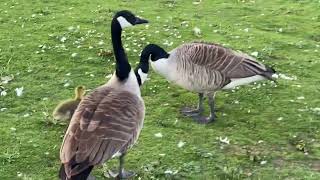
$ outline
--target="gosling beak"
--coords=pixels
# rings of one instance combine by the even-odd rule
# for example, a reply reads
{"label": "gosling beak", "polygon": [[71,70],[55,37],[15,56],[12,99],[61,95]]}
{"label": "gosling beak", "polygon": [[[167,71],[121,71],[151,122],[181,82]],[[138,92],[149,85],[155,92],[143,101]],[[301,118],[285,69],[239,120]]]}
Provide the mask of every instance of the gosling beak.
{"label": "gosling beak", "polygon": [[143,19],[138,17],[136,17],[135,25],[136,24],[143,24],[148,23],[148,20]]}

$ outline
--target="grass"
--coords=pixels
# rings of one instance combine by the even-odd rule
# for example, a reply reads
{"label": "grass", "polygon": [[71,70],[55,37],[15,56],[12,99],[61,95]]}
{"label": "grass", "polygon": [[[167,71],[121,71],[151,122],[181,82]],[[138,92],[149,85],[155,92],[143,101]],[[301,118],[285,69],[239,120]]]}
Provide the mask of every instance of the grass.
{"label": "grass", "polygon": [[[113,72],[113,55],[99,56],[99,52],[111,50],[110,33],[110,21],[114,12],[121,9],[129,9],[150,21],[149,27],[141,26],[126,30],[123,40],[126,47],[130,49],[128,57],[133,67],[137,62],[139,53],[148,42],[156,43],[169,50],[184,42],[195,40],[204,40],[223,44],[228,47],[249,53],[258,52],[258,59],[290,77],[297,77],[292,80],[280,79],[277,85],[267,82],[242,87],[233,91],[220,92],[217,94],[218,118],[215,123],[205,126],[196,124],[190,119],[181,116],[178,111],[184,105],[194,105],[197,101],[197,95],[170,84],[158,75],[152,72],[142,91],[146,106],[145,124],[138,143],[128,154],[126,167],[137,172],[137,178],[150,179],[320,179],[320,114],[318,110],[320,101],[320,70],[320,32],[320,2],[315,0],[233,1],[203,1],[198,5],[194,5],[191,0],[157,0],[144,1],[87,0],[51,1],[29,0],[10,0],[1,2],[0,11],[0,77],[13,75],[14,79],[7,84],[2,84],[1,88],[7,92],[7,96],[0,96],[0,179],[56,179],[59,166],[59,149],[67,125],[52,124],[50,115],[55,105],[61,100],[73,96],[73,88],[80,84],[92,89],[106,82],[105,76]],[[115,166],[117,162],[113,160],[102,167],[97,167],[94,172],[98,179],[103,179],[103,171],[108,167]],[[201,29],[201,37],[195,36],[192,30],[195,26]],[[24,87],[23,96],[16,96],[15,88]],[[229,137],[230,145],[220,142],[219,138]],[[181,149],[176,145],[181,141],[186,143]],[[154,137],[155,133],[163,133],[163,138]]]}

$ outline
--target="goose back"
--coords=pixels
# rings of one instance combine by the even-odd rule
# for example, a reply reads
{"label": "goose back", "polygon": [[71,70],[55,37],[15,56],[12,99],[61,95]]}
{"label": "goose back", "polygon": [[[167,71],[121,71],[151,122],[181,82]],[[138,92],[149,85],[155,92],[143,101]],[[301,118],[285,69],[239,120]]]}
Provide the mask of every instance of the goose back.
{"label": "goose back", "polygon": [[100,164],[118,154],[123,153],[135,143],[143,126],[144,112],[144,103],[141,97],[130,92],[113,88],[107,85],[105,85],[96,89],[82,100],[71,120],[63,141],[60,153],[60,158],[65,167],[66,174],[70,177],[79,173],[91,166]]}
{"label": "goose back", "polygon": [[191,42],[193,43],[184,44],[173,50],[168,59],[176,68],[175,82],[187,89],[199,92],[216,90],[222,88],[234,79],[241,79],[258,76],[253,80],[266,79],[271,79],[274,72],[274,70],[258,62],[252,57],[242,53],[234,51],[217,44],[204,42]]}

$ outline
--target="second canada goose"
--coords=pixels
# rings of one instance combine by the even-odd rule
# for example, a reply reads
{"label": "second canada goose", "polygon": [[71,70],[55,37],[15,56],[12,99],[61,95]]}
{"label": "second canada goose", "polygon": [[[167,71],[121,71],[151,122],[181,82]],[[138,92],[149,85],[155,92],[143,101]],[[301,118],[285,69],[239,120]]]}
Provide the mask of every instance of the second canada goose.
{"label": "second canada goose", "polygon": [[[95,89],[81,101],[72,118],[69,126],[66,132],[60,151],[60,159],[62,163],[59,174],[60,179],[84,180],[88,177],[94,166],[99,165],[114,157],[119,157],[119,179],[130,177],[133,174],[124,170],[124,158],[127,150],[133,146],[137,140],[143,125],[145,111],[144,102],[140,93],[139,83],[141,86],[141,79],[139,82],[135,73],[131,68],[121,42],[121,33],[124,28],[149,22],[137,17],[129,11],[120,11],[115,14],[111,23],[111,32],[113,48],[116,62],[116,68],[115,72],[109,81],[105,84]],[[140,67],[135,71],[138,75],[142,74]]]}
{"label": "second canada goose", "polygon": [[85,87],[83,86],[77,86],[75,89],[75,95],[74,99],[71,99],[63,101],[57,105],[52,114],[54,119],[57,120],[70,120],[73,114],[84,95],[85,93]]}
{"label": "second canada goose", "polygon": [[[223,89],[230,89],[240,85],[248,84],[256,81],[268,79],[273,81],[273,75],[275,74],[275,70],[259,62],[254,58],[242,53],[236,52],[230,49],[217,44],[202,42],[193,42],[184,44],[174,49],[168,53],[164,49],[159,46],[154,44],[150,44],[145,47],[141,54],[140,64],[148,65],[149,57],[151,60],[151,65],[154,70],[168,80],[190,91],[197,92],[199,95],[198,109],[193,109],[187,108],[182,110],[183,114],[193,117],[198,123],[207,123],[211,122],[215,119],[214,104],[214,96],[217,91]],[[208,98],[210,109],[210,116],[205,118],[200,114],[204,111],[203,102],[204,95],[208,96]]]}

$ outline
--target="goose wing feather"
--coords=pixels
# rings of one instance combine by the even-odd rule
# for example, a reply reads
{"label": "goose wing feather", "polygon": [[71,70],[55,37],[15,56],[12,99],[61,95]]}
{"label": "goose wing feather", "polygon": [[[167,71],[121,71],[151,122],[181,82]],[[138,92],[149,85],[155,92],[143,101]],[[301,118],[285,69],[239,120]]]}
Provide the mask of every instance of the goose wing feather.
{"label": "goose wing feather", "polygon": [[264,76],[269,79],[275,71],[273,69],[266,66],[255,60],[256,59],[246,54],[239,52],[233,50],[222,46],[218,44],[205,42],[192,42],[181,46],[176,49],[176,54],[179,58],[178,59],[182,61],[188,61],[191,63],[208,68],[212,70],[218,71],[223,74],[227,78],[243,78],[252,76],[256,75],[260,75]]}
{"label": "goose wing feather", "polygon": [[73,116],[64,138],[60,152],[60,158],[65,167],[66,172],[68,176],[73,176],[81,172],[90,166],[100,164],[109,159],[117,153],[122,153],[124,152],[135,143],[142,127],[144,115],[144,105],[140,97],[126,91],[117,91],[109,87],[101,86],[88,95],[82,100]]}

